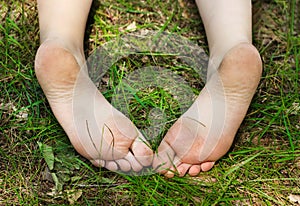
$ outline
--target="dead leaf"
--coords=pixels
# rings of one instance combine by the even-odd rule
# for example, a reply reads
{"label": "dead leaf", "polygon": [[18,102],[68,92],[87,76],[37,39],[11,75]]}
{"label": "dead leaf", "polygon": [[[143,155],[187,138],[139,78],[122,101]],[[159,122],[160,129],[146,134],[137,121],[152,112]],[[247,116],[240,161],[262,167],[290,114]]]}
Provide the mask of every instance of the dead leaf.
{"label": "dead leaf", "polygon": [[300,204],[300,195],[298,195],[290,194],[288,197],[290,201],[291,202]]}
{"label": "dead leaf", "polygon": [[126,27],[126,30],[133,31],[135,31],[137,27],[136,26],[136,22],[135,21],[133,22]]}
{"label": "dead leaf", "polygon": [[66,190],[64,191],[68,194],[67,195],[68,200],[71,205],[75,203],[81,196],[82,194],[82,190],[76,190],[78,191],[72,190]]}
{"label": "dead leaf", "polygon": [[50,171],[48,167],[45,167],[45,169],[42,173],[42,180],[47,181],[54,182]]}
{"label": "dead leaf", "polygon": [[297,159],[296,157],[295,164],[298,169],[300,169],[300,157],[298,157]]}
{"label": "dead leaf", "polygon": [[181,0],[178,1],[181,8],[183,8],[182,16],[187,19],[189,18],[189,13],[186,8],[185,1]]}
{"label": "dead leaf", "polygon": [[181,8],[185,8],[185,4],[183,0],[180,0],[178,1]]}
{"label": "dead leaf", "polygon": [[57,191],[55,188],[52,188],[51,192],[48,192],[47,195],[52,197],[55,198],[67,198],[67,199],[70,204],[71,205],[75,203],[82,195],[82,190],[66,190],[58,192]]}

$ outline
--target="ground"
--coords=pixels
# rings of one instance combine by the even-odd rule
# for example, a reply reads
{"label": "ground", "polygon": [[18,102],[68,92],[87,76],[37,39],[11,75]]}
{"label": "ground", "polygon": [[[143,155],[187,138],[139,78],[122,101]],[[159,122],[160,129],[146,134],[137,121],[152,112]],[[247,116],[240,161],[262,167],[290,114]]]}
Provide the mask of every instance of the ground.
{"label": "ground", "polygon": [[[217,162],[213,169],[196,177],[190,177],[167,179],[157,174],[149,176],[129,176],[116,174],[94,166],[74,151],[65,134],[52,114],[34,73],[34,57],[39,44],[37,11],[35,1],[0,1],[0,9],[0,131],[0,205],[7,205],[83,204],[96,205],[292,205],[296,205],[300,194],[300,99],[300,67],[299,63],[300,51],[300,25],[299,0],[283,1],[253,1],[253,42],[261,54],[264,64],[263,76],[246,117],[236,137],[234,145],[227,155]],[[200,18],[193,1],[138,1],[106,1],[94,1],[87,28],[85,43],[85,51],[87,56],[99,46],[123,34],[144,29],[167,31],[186,37],[207,50],[207,44]],[[190,84],[196,95],[203,85],[197,81],[197,77],[182,67],[178,67],[173,58],[153,57],[145,54],[143,58],[133,55],[128,58],[120,60],[103,79],[102,91],[109,100],[117,83],[121,79],[124,71],[133,70],[141,65],[154,64],[167,67],[177,72]],[[147,127],[147,111],[154,105],[159,105],[169,113],[171,120],[179,116],[178,106],[169,94],[155,88],[149,88],[138,93],[138,101],[131,102],[133,108],[130,112],[130,117],[139,128]]]}

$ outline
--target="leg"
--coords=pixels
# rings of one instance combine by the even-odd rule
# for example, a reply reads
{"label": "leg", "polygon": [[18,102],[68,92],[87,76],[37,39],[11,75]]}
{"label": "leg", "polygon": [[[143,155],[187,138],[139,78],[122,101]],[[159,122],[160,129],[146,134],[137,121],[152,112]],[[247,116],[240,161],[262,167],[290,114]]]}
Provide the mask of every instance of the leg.
{"label": "leg", "polygon": [[151,164],[152,158],[152,152],[144,143],[143,137],[131,121],[118,111],[111,106],[97,89],[85,73],[85,61],[83,51],[83,41],[86,22],[92,0],[38,0],[38,6],[40,26],[41,41],[41,45],[37,53],[35,63],[35,69],[38,80],[48,100],[52,110],[57,119],[67,134],[72,144],[79,153],[89,159],[94,164],[98,166],[104,166],[111,170],[118,170],[127,171],[131,170],[138,171],[144,166]]}
{"label": "leg", "polygon": [[215,162],[225,154],[229,149],[233,141],[235,135],[246,113],[252,98],[258,85],[262,70],[261,60],[258,52],[251,44],[251,0],[196,0],[205,27],[209,45],[210,53],[210,59],[207,77],[207,83],[194,103],[175,123],[167,133],[158,150],[158,154],[154,159],[153,167],[157,168],[168,177],[172,177],[176,170],[181,177],[187,173],[193,176],[197,175],[201,170],[206,171],[212,168]]}

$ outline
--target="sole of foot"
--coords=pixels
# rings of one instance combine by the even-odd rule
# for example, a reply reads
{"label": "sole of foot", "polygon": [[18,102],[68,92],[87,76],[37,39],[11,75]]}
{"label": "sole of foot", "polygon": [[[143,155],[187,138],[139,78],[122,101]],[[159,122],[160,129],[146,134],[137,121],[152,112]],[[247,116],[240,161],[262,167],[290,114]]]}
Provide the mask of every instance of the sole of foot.
{"label": "sole of foot", "polygon": [[192,105],[175,123],[169,130],[160,145],[157,153],[154,157],[153,166],[161,173],[168,177],[172,177],[176,174],[180,176],[187,174],[194,176],[198,175],[202,171],[208,171],[214,166],[215,162],[227,153],[231,146],[236,133],[245,116],[261,77],[262,69],[262,64],[260,56],[257,50],[253,45],[246,43],[242,43],[237,45],[227,52],[222,61],[217,71],[208,80],[200,94]]}
{"label": "sole of foot", "polygon": [[[138,172],[145,166],[151,165],[153,156],[153,152],[148,146],[144,138],[131,121],[109,103],[98,90],[88,76],[84,64],[84,58],[77,58],[69,51],[56,41],[49,41],[43,43],[37,51],[35,63],[35,70],[37,78],[46,96],[52,110],[59,123],[63,128],[77,152],[91,161],[94,165],[105,167],[110,170],[125,172],[131,171]],[[78,64],[82,61],[82,65]]]}

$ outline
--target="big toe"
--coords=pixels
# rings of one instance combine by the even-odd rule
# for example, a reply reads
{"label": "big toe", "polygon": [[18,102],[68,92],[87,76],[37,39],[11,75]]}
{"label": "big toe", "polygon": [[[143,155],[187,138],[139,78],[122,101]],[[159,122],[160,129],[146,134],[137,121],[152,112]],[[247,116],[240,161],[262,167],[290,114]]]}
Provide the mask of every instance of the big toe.
{"label": "big toe", "polygon": [[191,164],[184,163],[180,164],[177,168],[177,169],[179,177],[183,177],[187,172],[191,170],[191,166],[192,166]]}
{"label": "big toe", "polygon": [[173,162],[175,157],[175,152],[166,141],[163,140],[158,148],[158,152],[154,155],[153,163],[152,165],[154,169],[162,174],[166,173],[169,168],[176,163]]}
{"label": "big toe", "polygon": [[153,152],[149,143],[145,140],[141,134],[140,134],[134,141],[132,144],[131,149],[134,156],[139,163],[144,166],[149,166],[152,164],[153,158]]}
{"label": "big toe", "polygon": [[125,157],[124,159],[126,159],[130,164],[132,171],[137,172],[141,171],[143,168],[143,166],[130,151]]}

